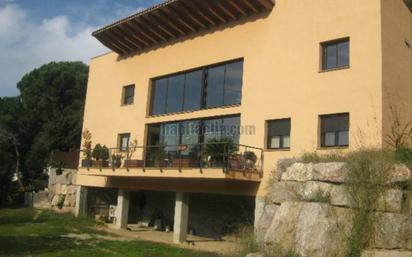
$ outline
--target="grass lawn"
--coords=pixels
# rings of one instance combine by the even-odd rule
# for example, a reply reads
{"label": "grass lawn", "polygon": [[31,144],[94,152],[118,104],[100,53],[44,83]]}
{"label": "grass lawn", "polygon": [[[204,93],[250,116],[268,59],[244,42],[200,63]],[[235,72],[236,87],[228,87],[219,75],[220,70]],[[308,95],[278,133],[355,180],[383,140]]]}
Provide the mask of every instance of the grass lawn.
{"label": "grass lawn", "polygon": [[31,209],[0,209],[0,256],[20,256],[65,257],[76,256],[87,257],[122,256],[145,257],[217,257],[217,255],[209,253],[196,252],[167,245],[141,241],[126,241],[118,240],[112,236],[94,229],[99,225],[90,220],[84,219],[77,219],[69,215],[64,215],[46,211],[42,211]]}

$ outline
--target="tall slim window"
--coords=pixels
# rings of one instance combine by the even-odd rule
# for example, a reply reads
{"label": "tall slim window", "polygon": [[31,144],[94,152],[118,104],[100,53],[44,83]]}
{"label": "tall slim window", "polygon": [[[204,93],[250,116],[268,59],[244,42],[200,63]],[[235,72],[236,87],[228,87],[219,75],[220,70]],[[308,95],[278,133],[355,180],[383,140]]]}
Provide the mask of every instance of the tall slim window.
{"label": "tall slim window", "polygon": [[183,72],[176,75],[166,76],[152,81],[152,94],[150,114],[155,115],[202,109],[237,104],[241,104],[241,94],[243,70],[243,59],[222,64],[205,67],[193,71]]}
{"label": "tall slim window", "polygon": [[207,91],[206,106],[207,108],[238,104],[241,102],[241,90],[242,84],[243,66],[243,62],[234,62],[214,67],[207,69]]}
{"label": "tall slim window", "polygon": [[197,110],[201,108],[202,94],[202,88],[203,72],[202,70],[199,70],[191,72],[185,74],[185,83],[184,100],[184,104],[183,109],[186,110]]}
{"label": "tall slim window", "polygon": [[162,114],[166,113],[166,107],[167,91],[168,79],[158,79],[153,82],[152,91],[153,96],[152,97],[151,110],[151,114],[154,115]]}
{"label": "tall slim window", "polygon": [[168,83],[167,99],[166,104],[166,113],[171,113],[178,112],[182,111],[183,106],[184,82],[184,75],[178,75],[169,78]]}
{"label": "tall slim window", "polygon": [[350,43],[349,38],[342,39],[323,43],[322,44],[322,69],[325,70],[340,68],[349,66],[350,56]]}
{"label": "tall slim window", "polygon": [[120,150],[121,151],[127,151],[129,146],[130,137],[130,133],[123,133],[118,135],[118,147]]}
{"label": "tall slim window", "polygon": [[321,115],[320,118],[321,142],[320,141],[321,147],[344,147],[349,145],[349,113],[344,113],[340,114],[326,115]]}
{"label": "tall slim window", "polygon": [[135,85],[131,85],[123,87],[123,105],[130,105],[134,103],[135,87]]}
{"label": "tall slim window", "polygon": [[289,118],[287,119],[281,119],[269,121],[267,123],[267,148],[270,149],[286,149],[290,148],[290,137],[291,123],[291,119]]}

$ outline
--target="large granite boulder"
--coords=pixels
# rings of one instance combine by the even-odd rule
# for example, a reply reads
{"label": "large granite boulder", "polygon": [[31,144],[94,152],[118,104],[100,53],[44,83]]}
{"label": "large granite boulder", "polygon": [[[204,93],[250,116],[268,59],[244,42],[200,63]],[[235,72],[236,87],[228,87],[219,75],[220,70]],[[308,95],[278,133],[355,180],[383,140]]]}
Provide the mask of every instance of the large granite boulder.
{"label": "large granite boulder", "polygon": [[52,168],[49,172],[49,185],[59,184],[64,185],[68,185],[72,184],[73,176],[76,172],[76,170],[65,169],[60,176],[56,174],[56,169]]}
{"label": "large granite boulder", "polygon": [[331,162],[329,163],[318,163],[313,165],[313,180],[320,181],[330,182],[335,183],[342,183],[344,182],[347,175],[348,171],[346,163],[338,162]]}
{"label": "large granite boulder", "polygon": [[[328,200],[326,198],[330,197],[331,192],[334,185],[328,183],[313,181],[307,181],[309,182],[305,182],[303,187],[299,194],[302,200],[307,201],[312,201],[312,202]],[[324,199],[319,199],[322,198]]]}
{"label": "large granite boulder", "polygon": [[276,211],[271,224],[264,238],[264,243],[269,246],[274,245],[286,250],[294,250],[303,256],[317,257],[336,256],[342,252],[345,246],[346,238],[350,230],[351,213],[348,209],[340,208],[335,208],[328,204],[322,203],[288,202],[284,202]]}
{"label": "large granite boulder", "polygon": [[274,204],[269,204],[271,205],[266,205],[262,214],[260,218],[257,220],[257,224],[255,224],[255,229],[256,239],[259,243],[264,241],[264,237],[266,233],[272,222],[274,216],[279,206]]}
{"label": "large granite boulder", "polygon": [[62,207],[64,203],[65,199],[65,195],[58,194],[60,195],[55,195],[52,200],[51,203],[52,206],[60,206]]}
{"label": "large granite boulder", "polygon": [[344,215],[344,211],[335,211],[335,209],[328,204],[316,203],[305,203],[300,213],[296,229],[295,244],[295,249],[297,253],[303,256],[317,257],[338,256],[342,253],[345,247],[345,242],[348,224],[349,216],[348,214]]}
{"label": "large granite boulder", "polygon": [[286,172],[282,173],[281,180],[286,181],[298,181],[302,182],[311,181],[321,181],[335,183],[343,183],[348,172],[347,166],[345,163],[335,162],[329,163],[315,163],[317,164],[309,163],[295,163],[286,169]]}
{"label": "large granite boulder", "polygon": [[64,203],[63,205],[67,207],[75,207],[76,203],[76,194],[68,194],[65,196]]}
{"label": "large granite boulder", "polygon": [[390,183],[404,182],[410,180],[412,175],[411,172],[411,170],[405,165],[394,165],[391,170],[391,176],[389,182]]}
{"label": "large granite boulder", "polygon": [[311,163],[295,163],[286,169],[286,171],[281,176],[281,180],[284,181],[294,181],[305,182],[311,180],[313,180],[313,164]]}
{"label": "large granite boulder", "polygon": [[371,242],[371,248],[390,249],[407,249],[412,250],[412,217],[408,215],[399,214],[395,213],[376,213],[376,220],[374,224],[373,240]]}
{"label": "large granite boulder", "polygon": [[290,166],[297,162],[297,159],[293,158],[284,158],[279,160],[278,160],[277,164],[277,168],[274,175],[275,175],[275,177],[278,181],[280,180],[283,173],[285,173]]}
{"label": "large granite boulder", "polygon": [[273,218],[272,222],[265,235],[264,239],[264,243],[268,245],[275,244],[273,245],[278,245],[285,249],[290,249],[294,248],[295,244],[296,229],[299,220],[300,212],[304,205],[304,202],[284,202],[277,210]]}
{"label": "large granite boulder", "polygon": [[267,201],[270,203],[280,204],[286,201],[298,201],[301,199],[300,194],[304,186],[304,183],[293,181],[279,181],[281,182],[275,181],[277,182],[273,182],[272,186],[271,186],[267,195]]}

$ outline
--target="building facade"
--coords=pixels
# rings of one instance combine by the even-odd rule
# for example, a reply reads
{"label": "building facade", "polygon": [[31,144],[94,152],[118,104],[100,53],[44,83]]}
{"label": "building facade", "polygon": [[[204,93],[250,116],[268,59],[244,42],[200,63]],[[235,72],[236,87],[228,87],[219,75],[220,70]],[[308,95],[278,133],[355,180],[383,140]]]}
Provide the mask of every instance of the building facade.
{"label": "building facade", "polygon": [[[119,193],[117,199],[117,224],[123,228],[127,222],[129,191],[143,190],[177,192],[173,222],[176,242],[183,241],[190,219],[190,194],[240,195],[260,199],[265,195],[265,184],[271,177],[278,159],[298,156],[310,152],[325,153],[350,151],[364,147],[388,147],[387,139],[395,120],[407,124],[412,118],[412,14],[402,0],[227,0],[223,1],[171,0],[96,31],[93,35],[113,51],[91,60],[83,129],[91,132],[92,148],[97,144],[106,145],[109,150],[103,150],[104,161],[81,163],[77,178],[79,189],[78,199],[88,199],[84,195],[88,188],[111,188]],[[78,207],[80,214],[86,210],[83,201]]]}

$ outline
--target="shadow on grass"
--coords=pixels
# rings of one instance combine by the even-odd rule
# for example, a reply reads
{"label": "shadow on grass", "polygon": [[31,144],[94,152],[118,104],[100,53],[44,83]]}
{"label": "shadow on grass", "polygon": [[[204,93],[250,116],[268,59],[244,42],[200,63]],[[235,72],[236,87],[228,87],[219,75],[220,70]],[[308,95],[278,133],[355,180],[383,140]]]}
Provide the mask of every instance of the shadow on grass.
{"label": "shadow on grass", "polygon": [[75,239],[65,238],[58,236],[20,236],[16,237],[12,236],[0,236],[0,256],[28,256],[35,255],[35,256],[40,254],[57,252],[69,249],[87,247],[87,241],[82,242],[79,244]]}

